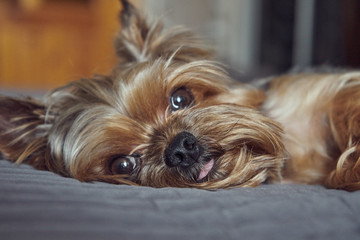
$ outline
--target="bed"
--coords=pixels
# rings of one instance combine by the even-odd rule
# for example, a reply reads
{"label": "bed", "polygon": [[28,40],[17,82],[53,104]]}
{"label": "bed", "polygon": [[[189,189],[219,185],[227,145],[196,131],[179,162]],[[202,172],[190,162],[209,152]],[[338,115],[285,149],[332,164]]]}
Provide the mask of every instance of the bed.
{"label": "bed", "polygon": [[262,185],[256,188],[250,188],[210,191],[191,189],[165,188],[161,189],[108,184],[100,182],[83,183],[74,179],[61,177],[51,172],[36,170],[27,165],[16,165],[5,160],[0,160],[0,238],[5,240],[10,239],[68,239],[178,239],[194,239],[198,240],[221,239],[287,239],[360,239],[360,191],[351,193],[339,190],[331,190],[318,186],[294,185]]}

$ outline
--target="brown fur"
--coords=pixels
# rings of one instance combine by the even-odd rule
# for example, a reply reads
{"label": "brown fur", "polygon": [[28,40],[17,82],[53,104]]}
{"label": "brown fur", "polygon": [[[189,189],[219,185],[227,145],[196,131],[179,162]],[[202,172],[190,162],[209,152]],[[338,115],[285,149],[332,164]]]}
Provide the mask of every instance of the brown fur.
{"label": "brown fur", "polygon": [[[176,28],[163,32],[161,22],[150,26],[142,15],[128,1],[122,1],[125,6],[120,16],[124,27],[116,38],[116,51],[119,56],[119,62],[110,76],[97,76],[72,82],[51,92],[41,103],[31,99],[19,99],[0,97],[0,150],[6,158],[18,163],[28,163],[39,169],[49,170],[64,176],[77,178],[81,181],[96,181],[157,187],[191,187],[209,189],[256,186],[264,182],[293,182],[311,184],[322,184],[328,187],[353,191],[360,189],[360,123],[360,72],[351,72],[339,74],[297,74],[280,76],[270,80],[270,88],[265,92],[259,89],[232,81],[220,65],[212,60],[211,51],[203,47],[200,40],[188,30]],[[201,148],[201,158],[190,167],[169,167],[165,159],[164,153],[174,139],[182,132],[191,133]],[[114,174],[110,166],[118,156],[136,156],[136,168],[129,174]],[[183,89],[194,101],[184,108],[176,111],[170,109],[170,98],[177,89]],[[203,179],[197,178],[209,162],[214,164]]]}

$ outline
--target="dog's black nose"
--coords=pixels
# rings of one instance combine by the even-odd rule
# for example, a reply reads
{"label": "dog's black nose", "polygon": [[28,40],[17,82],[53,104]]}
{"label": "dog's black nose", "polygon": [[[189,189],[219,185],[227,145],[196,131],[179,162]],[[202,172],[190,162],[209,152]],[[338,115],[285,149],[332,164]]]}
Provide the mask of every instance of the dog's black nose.
{"label": "dog's black nose", "polygon": [[170,167],[176,167],[178,166],[186,168],[189,167],[195,163],[198,162],[200,157],[203,152],[203,148],[201,146],[197,141],[196,137],[188,132],[184,131],[176,135],[166,149],[164,153],[165,161],[166,165]]}

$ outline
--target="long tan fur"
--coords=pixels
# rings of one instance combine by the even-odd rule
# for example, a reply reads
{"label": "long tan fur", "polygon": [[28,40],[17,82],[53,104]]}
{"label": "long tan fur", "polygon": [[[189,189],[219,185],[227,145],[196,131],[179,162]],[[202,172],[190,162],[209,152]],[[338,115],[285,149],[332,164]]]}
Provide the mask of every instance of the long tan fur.
{"label": "long tan fur", "polygon": [[[335,74],[293,74],[270,78],[269,88],[265,91],[254,87],[234,82],[219,63],[212,60],[212,54],[192,32],[179,27],[163,32],[161,22],[149,25],[141,13],[127,1],[123,0],[123,10],[120,15],[123,28],[116,37],[115,46],[120,61],[111,74],[75,81],[52,91],[42,103],[31,99],[20,99],[0,97],[0,150],[5,157],[17,163],[28,163],[39,169],[49,170],[64,176],[77,178],[81,181],[104,181],[112,183],[150,186],[155,187],[190,187],[208,189],[239,187],[253,187],[265,182],[290,182],[322,185],[351,191],[360,189],[360,124],[360,71]],[[199,148],[191,167],[171,166],[166,153],[184,132],[197,142],[189,148]],[[114,172],[113,161],[131,159],[134,169],[127,173]],[[179,101],[185,101],[187,105],[177,110],[172,107],[173,96],[177,96]],[[174,95],[179,90],[180,95]]]}

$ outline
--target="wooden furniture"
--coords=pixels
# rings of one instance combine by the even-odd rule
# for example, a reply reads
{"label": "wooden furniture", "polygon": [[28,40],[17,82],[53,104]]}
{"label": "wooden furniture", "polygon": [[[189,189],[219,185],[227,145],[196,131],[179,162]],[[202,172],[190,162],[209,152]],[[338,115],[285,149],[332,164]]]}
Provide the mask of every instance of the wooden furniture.
{"label": "wooden furniture", "polygon": [[116,62],[113,46],[114,35],[119,28],[118,15],[121,6],[118,0],[0,0],[0,89],[16,88],[21,89],[47,89],[59,86],[69,81],[90,76],[96,73],[108,73]]}

